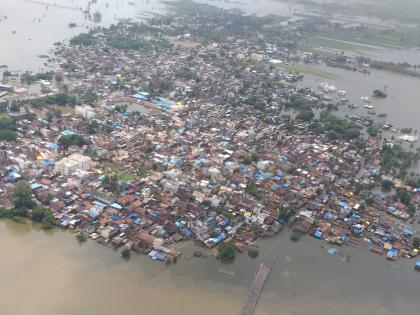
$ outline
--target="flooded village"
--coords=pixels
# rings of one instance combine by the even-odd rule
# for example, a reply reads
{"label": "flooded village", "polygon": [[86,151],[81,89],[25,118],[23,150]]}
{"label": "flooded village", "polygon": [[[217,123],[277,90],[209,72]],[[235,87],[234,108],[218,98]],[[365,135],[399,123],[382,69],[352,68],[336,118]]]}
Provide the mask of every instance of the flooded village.
{"label": "flooded village", "polygon": [[[338,89],[324,71],[328,67],[359,73],[367,72],[375,61],[342,54],[323,56],[304,48],[302,31],[314,23],[306,20],[288,21],[276,16],[249,16],[198,4],[190,14],[157,15],[144,22],[123,21],[109,27],[99,27],[73,37],[68,44],[56,42],[49,58],[59,66],[50,71],[18,72],[4,68],[0,88],[0,216],[14,224],[30,219],[48,232],[52,228],[73,231],[81,245],[88,239],[116,249],[133,265],[138,253],[147,255],[151,260],[171,265],[191,264],[190,260],[219,260],[236,266],[235,256],[249,258],[252,264],[276,249],[290,261],[288,253],[298,251],[300,245],[308,252],[321,251],[346,263],[342,269],[361,258],[394,265],[405,264],[413,275],[417,275],[420,247],[418,210],[420,198],[420,180],[416,168],[420,155],[417,149],[417,129],[392,126],[392,117],[374,110],[374,101],[388,97],[387,89],[380,86],[357,98],[366,115],[351,113],[353,102],[346,97],[352,92]],[[310,75],[322,77],[311,88],[303,84]],[[241,269],[248,287],[254,270]],[[418,76],[417,67],[406,68],[405,75]],[[216,272],[234,278],[235,271],[221,269]]]}

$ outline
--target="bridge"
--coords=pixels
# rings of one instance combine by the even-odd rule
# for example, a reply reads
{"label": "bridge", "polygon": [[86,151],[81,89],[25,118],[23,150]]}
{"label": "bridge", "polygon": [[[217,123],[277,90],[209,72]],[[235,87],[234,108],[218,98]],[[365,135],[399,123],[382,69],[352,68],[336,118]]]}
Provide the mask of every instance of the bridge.
{"label": "bridge", "polygon": [[275,244],[261,264],[257,268],[252,283],[250,287],[242,309],[241,315],[253,315],[257,306],[258,301],[265,283],[268,278],[273,266],[277,259],[280,254],[281,250],[279,249],[276,250],[276,246]]}

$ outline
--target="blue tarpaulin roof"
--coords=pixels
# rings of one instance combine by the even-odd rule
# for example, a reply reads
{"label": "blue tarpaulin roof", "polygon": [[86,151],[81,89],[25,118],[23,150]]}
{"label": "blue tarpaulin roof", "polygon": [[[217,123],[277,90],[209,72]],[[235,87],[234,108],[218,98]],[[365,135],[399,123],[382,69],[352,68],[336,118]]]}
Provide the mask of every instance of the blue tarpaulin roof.
{"label": "blue tarpaulin roof", "polygon": [[335,248],[330,248],[326,251],[330,254],[333,255],[337,253],[337,249]]}
{"label": "blue tarpaulin roof", "polygon": [[318,238],[322,238],[323,234],[321,231],[315,231],[314,233],[314,237]]}
{"label": "blue tarpaulin roof", "polygon": [[111,204],[111,208],[112,207],[116,209],[121,210],[123,208],[120,204],[116,203],[112,203],[114,204]]}

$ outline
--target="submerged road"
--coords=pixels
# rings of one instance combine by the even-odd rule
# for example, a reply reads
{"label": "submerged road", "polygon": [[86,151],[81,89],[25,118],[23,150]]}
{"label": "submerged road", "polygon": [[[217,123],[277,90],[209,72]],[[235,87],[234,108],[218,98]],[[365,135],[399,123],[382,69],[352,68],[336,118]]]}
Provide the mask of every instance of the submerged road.
{"label": "submerged road", "polygon": [[264,285],[268,278],[273,266],[277,259],[280,254],[281,250],[275,245],[269,252],[263,262],[258,266],[253,279],[252,283],[250,287],[242,309],[241,315],[253,315],[257,306],[259,298],[261,294]]}

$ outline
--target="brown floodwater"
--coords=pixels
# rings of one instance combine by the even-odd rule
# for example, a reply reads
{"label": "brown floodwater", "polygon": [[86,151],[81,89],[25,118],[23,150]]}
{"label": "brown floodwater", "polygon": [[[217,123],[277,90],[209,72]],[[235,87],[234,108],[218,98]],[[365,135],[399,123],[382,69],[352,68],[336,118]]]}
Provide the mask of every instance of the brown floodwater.
{"label": "brown floodwater", "polygon": [[[213,257],[193,258],[194,244],[181,244],[183,255],[177,264],[169,266],[153,261],[146,256],[134,256],[128,261],[121,260],[117,252],[91,241],[79,245],[72,233],[59,230],[45,232],[29,224],[19,224],[8,221],[0,221],[0,250],[3,254],[0,265],[0,296],[1,314],[19,315],[28,314],[36,315],[77,314],[169,314],[178,315],[184,314],[223,315],[240,314],[241,305],[259,259],[253,259],[241,254],[232,265],[223,265]],[[415,273],[413,261],[390,263],[383,258],[370,253],[364,247],[356,250],[339,249],[340,254],[351,256],[350,262],[345,262],[340,255],[330,255],[321,247],[324,243],[307,237],[296,243],[288,241],[289,233],[286,229],[279,236],[261,243],[260,257],[274,245],[282,252],[263,291],[257,310],[256,315],[283,314],[312,314],[316,315],[341,314],[382,315],[401,314],[406,315],[417,314],[420,303],[418,296],[420,273]]]}

